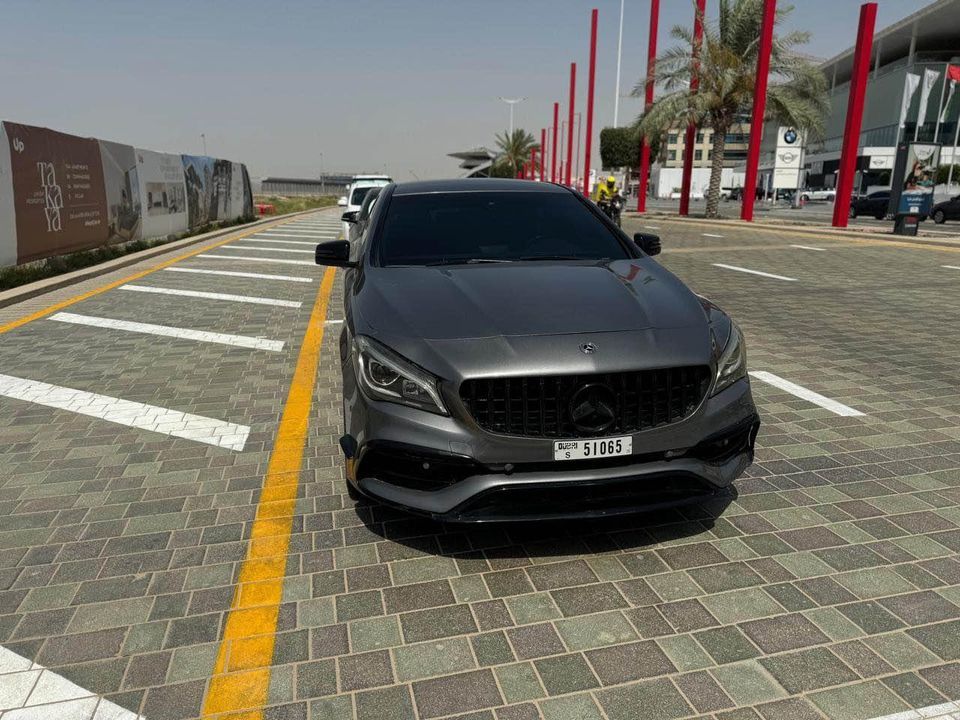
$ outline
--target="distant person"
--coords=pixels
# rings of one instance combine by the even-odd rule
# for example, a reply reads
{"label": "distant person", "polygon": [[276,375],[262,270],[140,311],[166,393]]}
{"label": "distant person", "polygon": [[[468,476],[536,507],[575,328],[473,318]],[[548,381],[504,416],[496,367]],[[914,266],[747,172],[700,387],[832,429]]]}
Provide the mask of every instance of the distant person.
{"label": "distant person", "polygon": [[617,186],[616,179],[612,174],[602,183],[598,183],[594,200],[598,203],[611,200],[615,197],[620,194]]}

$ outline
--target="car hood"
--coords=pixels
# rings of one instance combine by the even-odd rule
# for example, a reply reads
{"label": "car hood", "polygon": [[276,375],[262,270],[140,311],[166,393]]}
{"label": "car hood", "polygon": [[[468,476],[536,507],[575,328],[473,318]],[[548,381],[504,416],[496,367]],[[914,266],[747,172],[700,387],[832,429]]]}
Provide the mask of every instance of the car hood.
{"label": "car hood", "polygon": [[597,264],[535,262],[531,263],[470,265],[466,266],[366,268],[356,303],[367,332],[427,340],[467,339],[614,332],[706,326],[706,317],[698,299],[675,277],[648,257]]}

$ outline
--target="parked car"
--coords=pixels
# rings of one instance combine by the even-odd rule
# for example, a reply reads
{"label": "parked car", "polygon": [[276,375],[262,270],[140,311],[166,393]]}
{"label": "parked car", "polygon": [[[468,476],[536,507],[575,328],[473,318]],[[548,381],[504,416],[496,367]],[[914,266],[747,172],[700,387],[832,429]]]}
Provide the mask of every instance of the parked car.
{"label": "parked car", "polygon": [[381,187],[373,187],[366,194],[360,208],[356,211],[344,213],[341,218],[342,221],[347,223],[349,227],[347,238],[351,243],[357,242],[363,235],[369,223],[369,219],[373,208],[382,189]]}
{"label": "parked car", "polygon": [[[359,210],[367,194],[375,188],[382,188],[389,184],[379,180],[359,180],[349,186],[345,202],[338,203],[344,210],[344,216]],[[342,239],[349,239],[350,235],[350,222],[342,221]]]}
{"label": "parked car", "polygon": [[891,194],[889,190],[877,191],[864,195],[856,197],[851,201],[849,213],[850,218],[855,218],[862,215],[874,216],[878,221],[884,219],[888,214],[888,210]]}
{"label": "parked car", "polygon": [[930,216],[936,224],[941,224],[948,220],[956,220],[960,219],[960,194],[949,200],[935,204],[931,210]]}
{"label": "parked car", "polygon": [[801,190],[800,197],[804,202],[815,201],[823,201],[832,202],[835,200],[836,192],[834,188],[823,188],[819,189],[808,188]]}
{"label": "parked car", "polygon": [[637,233],[631,240],[581,194],[553,184],[494,179],[468,179],[397,184],[383,188],[359,246],[340,240],[317,245],[317,263],[347,269],[343,279],[344,320],[340,338],[344,434],[339,442],[346,457],[348,493],[447,522],[611,516],[702,499],[730,485],[752,461],[759,420],[750,390],[744,341],[738,326],[712,302],[697,295],[651,257],[661,250],[658,236]]}
{"label": "parked car", "polygon": [[351,183],[362,182],[360,181],[369,182],[378,182],[386,185],[394,181],[390,176],[383,174],[360,174],[352,176]]}

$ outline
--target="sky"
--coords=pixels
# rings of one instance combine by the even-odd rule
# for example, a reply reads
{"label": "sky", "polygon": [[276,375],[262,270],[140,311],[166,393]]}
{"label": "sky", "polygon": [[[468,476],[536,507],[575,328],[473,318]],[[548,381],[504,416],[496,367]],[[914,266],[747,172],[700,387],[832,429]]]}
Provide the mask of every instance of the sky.
{"label": "sky", "polygon": [[[516,106],[515,124],[537,134],[552,121],[552,102],[561,101],[561,117],[566,113],[570,62],[578,62],[577,109],[586,106],[590,8],[600,9],[594,130],[613,124],[620,0],[270,0],[166,0],[152,3],[123,0],[0,0],[0,118],[167,152],[200,154],[205,136],[207,154],[246,163],[252,176],[318,177],[321,172],[387,171],[397,180],[456,176],[460,171],[447,153],[482,145],[494,147],[494,135],[508,127],[508,108],[498,96],[528,98]],[[811,31],[807,53],[827,59],[854,44],[859,0],[793,0],[796,7],[783,27]],[[625,0],[620,94],[628,94],[645,71],[650,0]],[[676,24],[692,25],[693,0],[661,0],[660,50],[673,44],[668,31]],[[878,30],[929,4],[924,0],[879,0]],[[642,107],[638,99],[620,98],[619,124],[632,120]],[[707,0],[708,18],[718,0]]]}

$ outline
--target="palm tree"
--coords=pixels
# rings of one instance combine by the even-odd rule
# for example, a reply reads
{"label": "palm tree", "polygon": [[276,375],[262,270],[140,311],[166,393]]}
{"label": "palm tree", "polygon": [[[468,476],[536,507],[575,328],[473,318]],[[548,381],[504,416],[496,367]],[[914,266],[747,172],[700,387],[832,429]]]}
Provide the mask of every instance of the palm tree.
{"label": "palm tree", "polygon": [[511,134],[508,130],[496,135],[496,144],[501,153],[501,161],[508,163],[512,170],[512,176],[516,177],[519,168],[529,159],[532,149],[540,147],[532,134],[518,127]]}
{"label": "palm tree", "polygon": [[[656,80],[666,92],[640,120],[641,132],[647,137],[659,137],[670,128],[685,127],[690,123],[713,128],[712,163],[706,213],[708,217],[717,217],[726,136],[738,115],[752,104],[764,0],[720,0],[717,22],[704,22],[704,34],[699,56],[699,90],[693,94],[688,91],[694,60],[694,40],[692,32],[684,26],[675,26],[670,34],[682,43],[668,50],[656,60]],[[797,128],[810,140],[822,137],[825,118],[829,109],[826,78],[820,70],[794,49],[810,40],[810,33],[797,31],[774,37],[770,66],[771,82],[767,90],[766,119]],[[777,11],[776,23],[781,22],[794,8],[787,6]],[[634,87],[633,96],[643,93],[645,78]],[[760,127],[751,127],[752,134],[762,132]]]}

